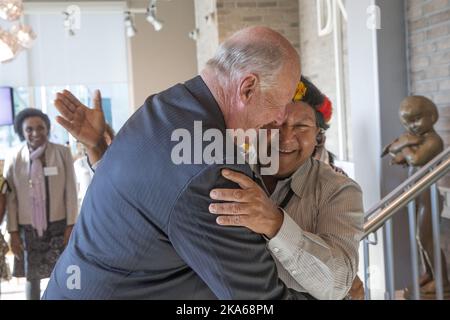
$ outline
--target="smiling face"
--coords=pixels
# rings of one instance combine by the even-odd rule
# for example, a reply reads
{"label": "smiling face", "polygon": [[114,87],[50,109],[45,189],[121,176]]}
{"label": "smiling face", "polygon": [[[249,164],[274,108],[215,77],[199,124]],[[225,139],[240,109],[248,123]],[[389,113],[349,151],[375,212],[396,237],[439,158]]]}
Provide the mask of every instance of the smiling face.
{"label": "smiling face", "polygon": [[287,119],[281,126],[275,128],[280,130],[279,155],[279,170],[275,177],[282,179],[289,177],[313,155],[317,142],[316,138],[320,131],[316,123],[316,117],[315,112],[311,106],[303,102],[290,103],[287,107]]}
{"label": "smiling face", "polygon": [[296,90],[300,70],[294,66],[290,70],[287,63],[279,72],[274,85],[264,89],[259,77],[260,76],[252,75],[254,78],[249,81],[249,77],[245,77],[239,89],[239,93],[236,100],[231,103],[233,106],[233,111],[229,116],[232,120],[233,125],[229,126],[230,128],[251,129],[259,129],[264,128],[270,125],[280,126],[284,121],[286,117],[286,105],[291,102]]}
{"label": "smiling face", "polygon": [[29,117],[24,120],[22,125],[23,135],[29,147],[33,150],[38,148],[46,143],[48,139],[48,129],[46,124],[43,119],[37,116],[32,116],[34,117]]}
{"label": "smiling face", "polygon": [[407,99],[402,104],[400,110],[400,119],[403,125],[408,132],[414,135],[422,135],[432,130],[433,126],[436,121],[436,113],[432,106],[425,104],[421,103],[417,100]]}

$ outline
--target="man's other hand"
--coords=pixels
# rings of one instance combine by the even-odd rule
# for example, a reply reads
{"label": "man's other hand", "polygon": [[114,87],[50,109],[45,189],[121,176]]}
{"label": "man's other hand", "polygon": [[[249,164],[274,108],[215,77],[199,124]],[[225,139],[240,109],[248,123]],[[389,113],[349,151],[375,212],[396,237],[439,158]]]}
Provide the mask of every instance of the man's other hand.
{"label": "man's other hand", "polygon": [[54,104],[61,115],[56,118],[57,122],[86,147],[89,159],[93,163],[97,162],[103,155],[107,148],[107,146],[104,135],[106,124],[101,101],[101,94],[99,90],[95,90],[93,101],[94,105],[92,109],[84,105],[67,89],[62,92],[58,93]]}

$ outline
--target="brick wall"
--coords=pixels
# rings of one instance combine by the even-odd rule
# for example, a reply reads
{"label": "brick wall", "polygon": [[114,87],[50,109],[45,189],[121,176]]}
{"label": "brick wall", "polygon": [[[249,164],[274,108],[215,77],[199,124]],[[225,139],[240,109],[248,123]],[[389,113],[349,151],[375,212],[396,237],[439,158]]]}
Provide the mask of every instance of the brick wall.
{"label": "brick wall", "polygon": [[[235,32],[243,28],[251,26],[261,25],[270,27],[278,31],[282,34],[299,50],[299,25],[298,0],[195,0],[197,26],[200,32],[200,36],[197,42],[198,62],[199,71],[203,68],[208,59],[212,57],[219,43],[223,41]],[[215,12],[215,18],[213,23],[207,23],[205,18],[210,12]]]}
{"label": "brick wall", "polygon": [[450,0],[407,0],[407,19],[409,36],[408,40],[409,48],[410,90],[412,94],[418,94],[426,96],[430,98],[438,105],[440,112],[440,119],[436,128],[444,140],[446,147],[450,145]]}
{"label": "brick wall", "polygon": [[299,50],[299,4],[298,0],[217,0],[218,19],[219,29],[219,42],[221,42],[236,31],[249,26],[261,25],[270,27],[276,30],[282,34]]}
{"label": "brick wall", "polygon": [[[433,100],[439,108],[440,118],[436,126],[436,129],[443,139],[446,147],[450,146],[450,0],[406,0],[406,15],[408,35],[409,70],[410,76],[410,90],[411,94],[423,95]],[[450,220],[446,219],[442,219],[442,241],[450,271]],[[445,187],[450,187],[450,177],[445,177],[442,183]]]}
{"label": "brick wall", "polygon": [[[336,93],[334,66],[333,39],[332,35],[319,38],[317,32],[317,23],[316,2],[309,0],[196,0],[197,25],[200,29],[200,38],[197,44],[199,70],[201,70],[206,62],[214,53],[216,46],[236,31],[248,26],[263,25],[273,28],[282,34],[296,47],[300,54],[303,74],[307,76],[325,93],[330,97],[331,101],[335,103]],[[332,123],[328,133],[327,147],[336,154],[338,150],[337,131],[337,125]],[[213,27],[204,23],[204,17],[214,6],[217,10],[217,26]],[[345,27],[342,31],[344,42],[344,73],[347,78],[347,64]],[[346,108],[348,112],[346,117],[348,122],[347,128],[350,128],[350,119],[349,108]],[[351,161],[351,142],[349,138],[348,145],[348,152]]]}

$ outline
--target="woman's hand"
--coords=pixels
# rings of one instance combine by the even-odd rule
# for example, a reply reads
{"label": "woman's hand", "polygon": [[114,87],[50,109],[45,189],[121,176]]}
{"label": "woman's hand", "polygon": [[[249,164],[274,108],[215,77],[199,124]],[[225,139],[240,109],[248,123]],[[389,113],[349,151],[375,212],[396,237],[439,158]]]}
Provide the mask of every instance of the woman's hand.
{"label": "woman's hand", "polygon": [[65,230],[64,237],[64,247],[66,247],[70,238],[72,232],[73,226],[73,225],[71,226],[67,226]]}
{"label": "woman's hand", "polygon": [[225,169],[221,172],[225,178],[238,184],[242,189],[213,189],[210,193],[210,197],[215,200],[226,201],[230,203],[214,203],[210,205],[209,209],[211,213],[218,215],[217,223],[224,226],[244,226],[257,233],[263,234],[270,239],[274,237],[278,232],[283,222],[283,213],[278,208],[270,199],[262,188],[254,181],[244,174]]}
{"label": "woman's hand", "polygon": [[363,283],[357,275],[353,282],[352,286],[347,296],[352,300],[364,300],[365,298],[364,284]]}
{"label": "woman's hand", "polygon": [[10,236],[11,249],[14,255],[18,260],[22,260],[23,256],[24,247],[23,246],[22,241],[20,237],[19,232],[12,232],[11,231]]}

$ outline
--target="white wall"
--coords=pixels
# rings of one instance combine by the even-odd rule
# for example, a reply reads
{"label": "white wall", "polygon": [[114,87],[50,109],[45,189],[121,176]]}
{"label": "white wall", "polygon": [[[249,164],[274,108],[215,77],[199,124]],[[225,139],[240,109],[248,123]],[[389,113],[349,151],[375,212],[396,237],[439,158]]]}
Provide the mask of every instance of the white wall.
{"label": "white wall", "polygon": [[205,67],[206,63],[209,59],[213,57],[219,45],[219,28],[217,24],[216,26],[217,21],[207,23],[205,16],[214,11],[217,16],[217,7],[216,0],[195,0],[196,26],[199,31],[199,36],[196,44],[197,46],[197,56],[198,70],[199,72]]}
{"label": "white wall", "polygon": [[[352,130],[353,158],[355,173],[355,179],[360,185],[363,191],[365,210],[369,209],[381,199],[380,181],[381,163],[380,159],[381,149],[381,136],[379,90],[378,85],[379,78],[378,71],[378,57],[376,31],[367,29],[367,8],[373,4],[373,0],[347,0],[346,5],[348,13],[348,26],[347,30],[348,44],[350,105],[352,116]],[[378,232],[379,246],[371,246],[370,260],[372,268],[370,283],[372,289],[372,298],[383,299],[385,287],[383,244],[382,232]],[[358,270],[363,271],[362,264]],[[361,263],[363,256],[361,255]]]}
{"label": "white wall", "polygon": [[[178,83],[188,80],[197,74],[196,43],[187,36],[195,27],[195,15],[194,0],[157,1],[157,18],[164,21],[164,28],[157,33],[145,19],[144,14],[135,14],[137,35],[129,40],[131,77],[133,90],[132,94],[133,106],[137,108],[142,105],[146,98],[152,94],[162,91]],[[149,1],[130,1],[131,8],[145,8]]]}
{"label": "white wall", "polygon": [[[118,130],[129,117],[132,111],[129,101],[128,55],[124,24],[124,16],[125,2],[85,2],[81,3],[71,2],[37,3],[25,3],[25,13],[24,22],[32,27],[37,36],[36,42],[32,48],[21,52],[13,61],[0,65],[0,86],[11,86],[15,88],[15,92],[18,110],[27,107],[35,107],[47,112],[53,121],[57,113],[53,103],[56,92],[66,88],[72,90],[83,103],[88,104],[90,96],[95,89],[101,89],[104,98],[111,99],[112,124],[113,128]],[[64,17],[62,13],[68,5],[78,4],[81,10],[80,29],[75,30],[75,36],[70,36],[66,33],[63,23]],[[0,130],[0,145],[2,149],[12,147],[16,142],[12,138],[13,134],[11,128],[3,126]],[[53,137],[55,142],[65,142],[67,134],[60,126],[54,123],[53,128],[54,133]],[[3,21],[2,26],[7,29],[13,24]]]}
{"label": "white wall", "polygon": [[108,12],[105,4],[105,13],[97,12],[90,12],[90,7],[80,4],[81,10],[81,29],[76,31],[76,35],[71,37],[65,34],[62,11],[67,7],[68,3],[54,3],[51,7],[45,6],[39,7],[38,3],[28,8],[25,22],[31,26],[38,37],[34,46],[30,49],[22,53],[11,63],[0,65],[0,83],[4,85],[19,86],[43,86],[106,83],[124,83],[128,82],[126,41],[123,23],[123,14],[119,12]]}

